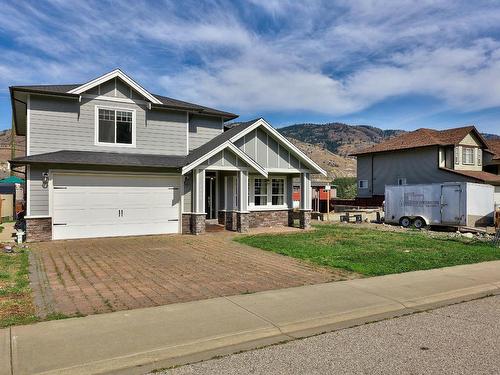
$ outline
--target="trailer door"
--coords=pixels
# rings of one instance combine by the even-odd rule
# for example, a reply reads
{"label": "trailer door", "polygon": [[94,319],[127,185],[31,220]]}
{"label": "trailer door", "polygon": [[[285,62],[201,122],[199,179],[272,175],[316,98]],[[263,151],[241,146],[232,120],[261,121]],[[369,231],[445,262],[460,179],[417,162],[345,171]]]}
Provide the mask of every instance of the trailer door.
{"label": "trailer door", "polygon": [[458,185],[443,185],[441,188],[441,220],[442,224],[456,225],[460,224],[461,220],[461,197],[462,191],[461,186],[457,184]]}

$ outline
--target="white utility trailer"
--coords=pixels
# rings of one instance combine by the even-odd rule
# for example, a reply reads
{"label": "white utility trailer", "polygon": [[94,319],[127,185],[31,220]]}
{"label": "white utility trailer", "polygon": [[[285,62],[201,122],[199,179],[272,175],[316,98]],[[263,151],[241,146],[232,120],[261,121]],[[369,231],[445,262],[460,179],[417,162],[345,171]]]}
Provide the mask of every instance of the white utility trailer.
{"label": "white utility trailer", "polygon": [[413,225],[417,228],[429,225],[476,227],[492,225],[494,218],[494,187],[490,185],[465,182],[447,182],[444,183],[401,185],[386,185],[385,190],[385,202],[384,206],[385,216],[385,222],[399,224],[405,227]]}

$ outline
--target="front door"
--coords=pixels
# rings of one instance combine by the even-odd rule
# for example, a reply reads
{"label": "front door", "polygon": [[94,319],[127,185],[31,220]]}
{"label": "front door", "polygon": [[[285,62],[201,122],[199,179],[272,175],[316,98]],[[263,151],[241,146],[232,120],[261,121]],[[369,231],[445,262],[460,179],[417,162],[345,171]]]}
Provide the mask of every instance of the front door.
{"label": "front door", "polygon": [[460,224],[461,219],[460,204],[460,200],[462,192],[460,185],[443,185],[441,191],[441,220],[442,224]]}
{"label": "front door", "polygon": [[206,219],[217,219],[216,212],[216,177],[215,173],[211,173],[207,172],[205,180],[205,207]]}

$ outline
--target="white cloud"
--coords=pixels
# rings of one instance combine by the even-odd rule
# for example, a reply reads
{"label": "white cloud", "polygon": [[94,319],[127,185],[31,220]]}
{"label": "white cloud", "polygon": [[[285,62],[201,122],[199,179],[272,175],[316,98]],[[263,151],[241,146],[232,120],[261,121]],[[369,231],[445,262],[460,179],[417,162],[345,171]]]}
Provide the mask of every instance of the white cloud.
{"label": "white cloud", "polygon": [[500,9],[490,2],[442,1],[369,1],[305,2],[252,0],[251,4],[214,1],[202,3],[186,1],[181,8],[173,0],[155,4],[140,1],[115,3],[112,7],[102,2],[70,2],[53,0],[39,6],[35,3],[11,4],[0,1],[3,10],[0,19],[0,33],[10,36],[15,47],[1,46],[0,84],[82,81],[119,65],[149,88],[168,95],[230,110],[248,112],[312,111],[332,115],[343,115],[359,111],[390,97],[409,94],[432,95],[453,109],[464,111],[500,106],[500,45],[497,39],[500,31]]}

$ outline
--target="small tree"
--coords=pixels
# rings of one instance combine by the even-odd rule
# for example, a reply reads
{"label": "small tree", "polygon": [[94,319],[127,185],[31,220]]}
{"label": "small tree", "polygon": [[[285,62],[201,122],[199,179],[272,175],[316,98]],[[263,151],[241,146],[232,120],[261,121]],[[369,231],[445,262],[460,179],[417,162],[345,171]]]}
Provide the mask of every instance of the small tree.
{"label": "small tree", "polygon": [[340,177],[335,179],[333,183],[337,188],[337,197],[340,199],[354,199],[357,194],[357,189],[356,184],[357,180],[356,177]]}

